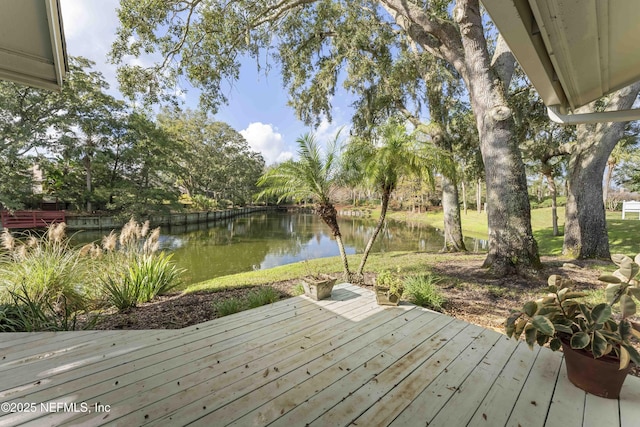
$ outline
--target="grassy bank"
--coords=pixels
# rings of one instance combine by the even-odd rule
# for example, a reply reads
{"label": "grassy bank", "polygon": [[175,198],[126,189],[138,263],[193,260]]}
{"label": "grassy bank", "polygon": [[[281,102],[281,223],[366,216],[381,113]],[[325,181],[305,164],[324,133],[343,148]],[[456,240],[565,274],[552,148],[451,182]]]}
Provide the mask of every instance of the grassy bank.
{"label": "grassy bank", "polygon": [[[560,255],[562,251],[564,218],[565,212],[564,207],[559,207],[558,214],[559,236],[553,236],[551,208],[534,209],[531,213],[531,222],[534,235],[538,243],[541,255]],[[635,254],[640,252],[640,241],[636,238],[640,233],[640,219],[631,219],[621,220],[621,212],[607,212],[607,223],[611,252],[614,253]],[[486,239],[488,233],[486,213],[469,210],[466,214],[462,213],[462,223],[464,236]],[[442,229],[443,224],[443,212],[418,213],[398,212],[391,212],[387,217],[398,220],[424,224]]]}
{"label": "grassy bank", "polygon": [[[184,292],[211,291],[246,286],[250,286],[298,278],[311,273],[322,272],[340,274],[342,270],[339,257],[332,257],[305,261],[264,270],[236,274],[212,279],[189,286]],[[413,252],[393,252],[381,254],[371,254],[365,270],[374,272],[384,269],[400,269],[405,274],[428,272],[433,264],[458,257],[481,260],[485,258],[483,254],[452,255],[435,253],[429,254]],[[640,220],[622,220],[619,212],[607,212],[607,219],[611,249],[611,253],[623,253],[631,255],[640,252],[640,242],[634,238],[640,234]],[[542,255],[561,256],[563,239],[562,235],[553,237],[552,232],[550,207],[532,210],[532,227]],[[480,238],[486,238],[487,232],[486,214],[469,210],[467,214],[462,213],[462,223],[465,236]],[[429,225],[438,228],[442,228],[443,216],[442,212],[430,213],[389,212],[388,218],[403,221]],[[564,223],[564,208],[558,208],[560,232]],[[351,267],[360,262],[360,255],[350,255],[349,260]],[[379,212],[374,210],[373,217],[378,218]]]}
{"label": "grassy bank", "polygon": [[[295,279],[311,273],[320,272],[341,275],[342,267],[339,257],[314,259],[276,267],[267,270],[253,271],[220,277],[194,284],[186,288],[185,292],[189,293],[201,291],[212,291],[237,287],[260,285],[272,282]],[[403,274],[411,274],[428,272],[434,263],[456,257],[481,260],[485,256],[474,254],[455,255],[447,254],[427,254],[420,252],[399,252],[379,253],[371,254],[367,262],[366,271],[379,271],[383,269],[401,270]],[[356,265],[360,260],[360,255],[352,255],[348,257],[350,265]]]}

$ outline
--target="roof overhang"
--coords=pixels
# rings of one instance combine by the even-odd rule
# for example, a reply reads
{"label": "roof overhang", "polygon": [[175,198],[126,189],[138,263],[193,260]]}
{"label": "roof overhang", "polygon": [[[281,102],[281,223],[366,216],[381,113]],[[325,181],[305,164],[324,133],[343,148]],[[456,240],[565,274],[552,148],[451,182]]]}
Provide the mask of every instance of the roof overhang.
{"label": "roof overhang", "polygon": [[65,74],[68,70],[65,42],[59,0],[9,0],[2,2],[2,13],[0,13],[0,79],[8,80],[35,87],[60,91]]}
{"label": "roof overhang", "polygon": [[640,5],[638,0],[482,0],[486,9],[523,69],[547,106],[555,106],[557,113],[564,114],[597,99],[640,80]]}

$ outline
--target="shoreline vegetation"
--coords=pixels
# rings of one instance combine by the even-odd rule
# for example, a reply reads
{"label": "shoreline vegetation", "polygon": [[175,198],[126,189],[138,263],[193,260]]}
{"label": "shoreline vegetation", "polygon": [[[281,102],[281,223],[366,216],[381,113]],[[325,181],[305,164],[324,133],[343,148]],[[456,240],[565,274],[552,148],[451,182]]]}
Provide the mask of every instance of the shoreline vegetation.
{"label": "shoreline vegetation", "polygon": [[[503,333],[503,323],[510,313],[510,308],[539,295],[547,285],[547,277],[557,273],[575,281],[578,290],[587,293],[586,301],[603,299],[605,285],[597,279],[604,272],[613,272],[614,264],[603,260],[575,260],[561,256],[562,237],[549,241],[544,240],[549,230],[544,227],[547,215],[550,219],[550,209],[539,209],[532,212],[535,233],[543,250],[543,268],[536,276],[520,277],[498,277],[481,268],[485,254],[469,253],[436,253],[401,251],[371,254],[361,286],[372,289],[377,272],[393,271],[407,284],[413,284],[401,299]],[[223,276],[193,284],[181,289],[177,287],[167,293],[162,292],[145,302],[134,303],[119,309],[113,306],[86,311],[64,325],[66,329],[95,329],[108,330],[131,329],[178,329],[301,294],[300,278],[312,271],[338,275],[343,271],[340,256],[328,258],[318,258],[262,270]],[[640,232],[640,220],[621,220],[620,213],[608,213],[611,253],[634,253],[640,251],[631,237]],[[393,220],[434,225],[443,218],[441,212],[415,214],[395,211],[389,213],[388,218]],[[485,214],[474,212],[463,216],[463,227],[467,234],[482,235],[486,220]],[[361,254],[348,255],[349,262],[355,264],[360,260]],[[377,219],[378,211],[372,210],[371,219]],[[631,374],[638,375],[637,367]],[[3,320],[0,312],[0,327]]]}
{"label": "shoreline vegetation", "polygon": [[[390,252],[372,254],[366,269],[365,286],[373,286],[376,272],[390,269],[399,270],[404,278],[422,275],[433,275],[438,297],[444,299],[441,311],[483,326],[501,331],[503,321],[508,313],[507,306],[511,306],[521,298],[539,293],[546,285],[546,278],[551,274],[565,274],[569,272],[584,289],[595,297],[605,290],[597,278],[604,271],[613,271],[613,264],[605,261],[591,260],[576,261],[560,255],[563,236],[551,237],[551,211],[547,207],[532,211],[532,221],[536,235],[542,248],[544,268],[536,277],[524,278],[502,278],[489,276],[481,267],[485,254],[457,253]],[[231,298],[242,298],[244,294],[263,287],[270,287],[277,290],[281,298],[298,294],[296,288],[299,279],[310,270],[339,275],[342,267],[339,257],[332,257],[309,260],[262,270],[219,277],[187,286],[179,293],[163,297],[147,305],[174,305],[182,298],[186,304],[190,298],[196,304],[201,304],[204,299],[210,307],[204,310],[204,317],[214,318],[220,315],[215,307],[221,301]],[[640,252],[639,247],[627,237],[640,231],[640,221],[621,220],[620,213],[608,213],[612,252],[629,253]],[[442,212],[415,213],[394,211],[389,213],[388,218],[392,220],[419,223],[437,226],[442,220]],[[486,235],[486,214],[469,211],[462,219],[465,234],[480,238]],[[116,327],[135,327],[131,319],[127,318],[116,322]],[[350,263],[359,262],[360,254],[347,256]],[[369,209],[373,220],[378,219],[379,209]],[[176,324],[187,325],[182,322],[174,320]],[[504,299],[504,306],[498,302]]]}
{"label": "shoreline vegetation", "polygon": [[[546,285],[546,278],[551,274],[570,274],[588,292],[597,295],[605,290],[596,278],[604,271],[613,271],[613,263],[593,260],[577,261],[561,256],[562,237],[547,239],[550,229],[550,209],[543,208],[531,211],[534,232],[542,249],[544,268],[536,277],[518,278],[493,277],[481,268],[485,254],[457,253],[393,252],[372,254],[366,269],[364,286],[372,286],[377,272],[392,269],[405,279],[425,275],[431,278],[430,292],[436,292],[435,299],[442,302],[439,311],[500,331],[502,322],[508,313],[507,306],[513,306],[519,299],[539,293]],[[339,275],[343,269],[339,256],[309,260],[267,269],[219,277],[173,290],[171,294],[157,296],[151,300],[126,309],[102,309],[95,325],[88,327],[102,329],[177,328],[222,316],[221,303],[232,298],[239,301],[226,303],[230,306],[248,307],[243,298],[261,288],[271,288],[275,290],[265,300],[269,302],[299,294],[298,282],[309,270]],[[608,213],[612,253],[640,253],[640,248],[628,236],[636,235],[640,230],[640,220],[622,220],[619,212]],[[393,211],[387,217],[392,220],[419,223],[437,226],[442,220],[442,212],[416,213]],[[469,211],[462,219],[465,234],[477,237],[486,236],[486,214]],[[361,254],[348,255],[349,263],[358,263]],[[372,220],[378,219],[379,209],[370,209]]]}

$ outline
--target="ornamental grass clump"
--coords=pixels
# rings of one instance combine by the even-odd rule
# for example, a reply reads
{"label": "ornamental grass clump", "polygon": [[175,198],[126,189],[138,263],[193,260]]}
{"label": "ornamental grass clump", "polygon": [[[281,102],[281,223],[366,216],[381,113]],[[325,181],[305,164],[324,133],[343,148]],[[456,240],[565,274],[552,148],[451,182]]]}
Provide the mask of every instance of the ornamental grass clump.
{"label": "ornamental grass clump", "polygon": [[[640,338],[639,325],[632,320],[636,313],[636,299],[640,298],[640,291],[636,277],[640,269],[640,255],[636,256],[635,261],[625,255],[615,255],[611,258],[619,268],[611,275],[602,275],[599,280],[608,283],[605,294],[606,301],[595,304],[583,303],[584,292],[572,291],[573,281],[555,274],[548,278],[548,296],[524,304],[523,308],[512,312],[505,322],[505,329],[508,336],[518,338],[523,335],[529,347],[548,344],[553,351],[560,349],[563,341],[573,349],[586,351],[595,358],[607,356],[619,359],[620,369],[624,369],[632,362],[640,366],[640,355],[632,343]],[[619,313],[614,315],[614,308],[619,308]]]}
{"label": "ornamental grass clump", "polygon": [[410,276],[405,279],[404,284],[405,293],[410,302],[419,306],[437,311],[441,311],[446,300],[439,288],[437,284],[441,279],[435,275],[431,274],[421,274],[423,275]]}
{"label": "ornamental grass clump", "polygon": [[90,277],[90,266],[83,260],[78,251],[70,247],[65,231],[66,224],[61,223],[50,226],[45,234],[39,238],[32,235],[27,235],[22,239],[15,239],[7,229],[3,230],[1,237],[3,251],[0,256],[0,302],[8,303],[13,302],[11,292],[27,297],[31,302],[51,304],[55,307],[63,303],[72,308],[81,308],[85,301],[85,289]]}
{"label": "ornamental grass clump", "polygon": [[100,253],[100,257],[108,262],[101,279],[102,288],[109,303],[121,310],[126,309],[151,300],[159,295],[167,293],[180,284],[180,277],[184,270],[177,268],[171,260],[172,256],[159,251],[160,228],[156,228],[149,233],[149,223],[140,224],[131,219],[123,228],[119,234],[112,232],[103,238],[101,247],[96,245],[88,252],[95,253]]}
{"label": "ornamental grass clump", "polygon": [[0,304],[2,308],[0,316],[0,330],[11,331],[65,330],[76,328],[75,318],[79,312],[86,311],[94,304],[90,286],[92,266],[78,250],[70,246],[65,230],[66,224],[60,223],[49,227],[43,236],[36,236],[31,234],[15,237],[5,228],[0,236]]}

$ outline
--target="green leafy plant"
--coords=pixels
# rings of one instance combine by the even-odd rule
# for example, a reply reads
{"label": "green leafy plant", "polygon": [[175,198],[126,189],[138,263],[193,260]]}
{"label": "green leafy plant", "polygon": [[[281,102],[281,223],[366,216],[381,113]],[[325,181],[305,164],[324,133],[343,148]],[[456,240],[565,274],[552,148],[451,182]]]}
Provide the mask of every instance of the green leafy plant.
{"label": "green leafy plant", "polygon": [[273,303],[279,300],[279,294],[274,288],[270,287],[262,287],[258,289],[250,292],[247,296],[247,304],[249,308],[254,308]]}
{"label": "green leafy plant", "polygon": [[[79,329],[78,316],[79,310],[75,307],[69,307],[63,297],[55,306],[48,301],[32,299],[24,287],[20,292],[10,292],[13,303],[0,305],[0,331],[5,332],[65,331]],[[91,315],[85,311],[86,320],[82,325],[82,329],[89,329],[93,327],[98,319],[98,315]]]}
{"label": "green leafy plant", "polygon": [[12,293],[18,294],[33,302],[55,305],[64,300],[65,304],[72,309],[84,307],[86,297],[85,293],[90,277],[90,263],[80,255],[78,250],[70,247],[68,239],[65,233],[65,224],[61,223],[56,225],[52,225],[42,237],[26,234],[16,239],[5,228],[0,237],[4,251],[0,257],[0,302],[13,303]]}
{"label": "green leafy plant", "polygon": [[236,313],[241,311],[246,310],[245,305],[241,299],[237,298],[230,298],[222,301],[217,302],[213,304],[213,308],[217,313],[219,317],[221,317]]}
{"label": "green leafy plant", "polygon": [[[606,292],[606,302],[595,304],[581,302],[586,293],[571,290],[573,281],[558,275],[551,275],[548,280],[547,296],[524,304],[523,308],[512,312],[505,322],[506,333],[510,337],[520,338],[523,334],[528,345],[532,348],[535,344],[542,345],[548,344],[553,351],[560,349],[563,340],[574,349],[584,350],[592,354],[595,359],[608,355],[620,359],[620,369],[626,368],[630,362],[640,365],[640,355],[632,344],[631,340],[640,338],[640,333],[629,317],[636,313],[636,304],[634,299],[640,297],[640,290],[635,283],[635,278],[640,270],[640,266],[629,257],[622,255],[615,255],[611,258],[619,267],[614,274],[601,276],[600,280],[609,283]],[[613,308],[620,302],[621,315],[617,319],[613,314]],[[635,261],[640,261],[638,255]]]}
{"label": "green leafy plant", "polygon": [[19,308],[13,304],[6,303],[0,305],[0,332],[18,332],[23,331],[21,322],[20,321],[20,315]]}
{"label": "green leafy plant", "polygon": [[274,288],[266,286],[251,290],[246,296],[240,298],[236,297],[224,299],[213,304],[213,308],[217,313],[219,317],[221,317],[242,311],[262,306],[276,302],[280,299],[280,295]]}
{"label": "green leafy plant", "polygon": [[138,303],[140,295],[140,288],[136,286],[130,278],[129,274],[125,272],[119,277],[115,277],[112,275],[102,279],[102,286],[108,302],[120,310],[124,310],[136,306]]}
{"label": "green leafy plant", "polygon": [[172,256],[158,251],[160,230],[158,227],[150,233],[148,223],[140,224],[132,219],[123,228],[119,234],[113,232],[103,239],[101,248],[91,248],[90,253],[98,253],[97,257],[106,264],[101,280],[105,297],[109,303],[122,310],[135,306],[140,303],[148,302],[157,296],[168,292],[180,284],[180,276],[184,270],[177,268],[171,260]]}
{"label": "green leafy plant", "polygon": [[440,278],[432,274],[422,274],[424,275],[411,276],[407,277],[404,282],[404,289],[409,301],[417,305],[437,311],[442,311],[442,307],[446,300],[445,299],[437,285],[440,280]]}
{"label": "green leafy plant", "polygon": [[392,295],[399,298],[403,295],[404,289],[404,285],[402,280],[398,274],[395,274],[388,270],[381,270],[377,275],[375,284],[376,288],[386,291],[388,295]]}

